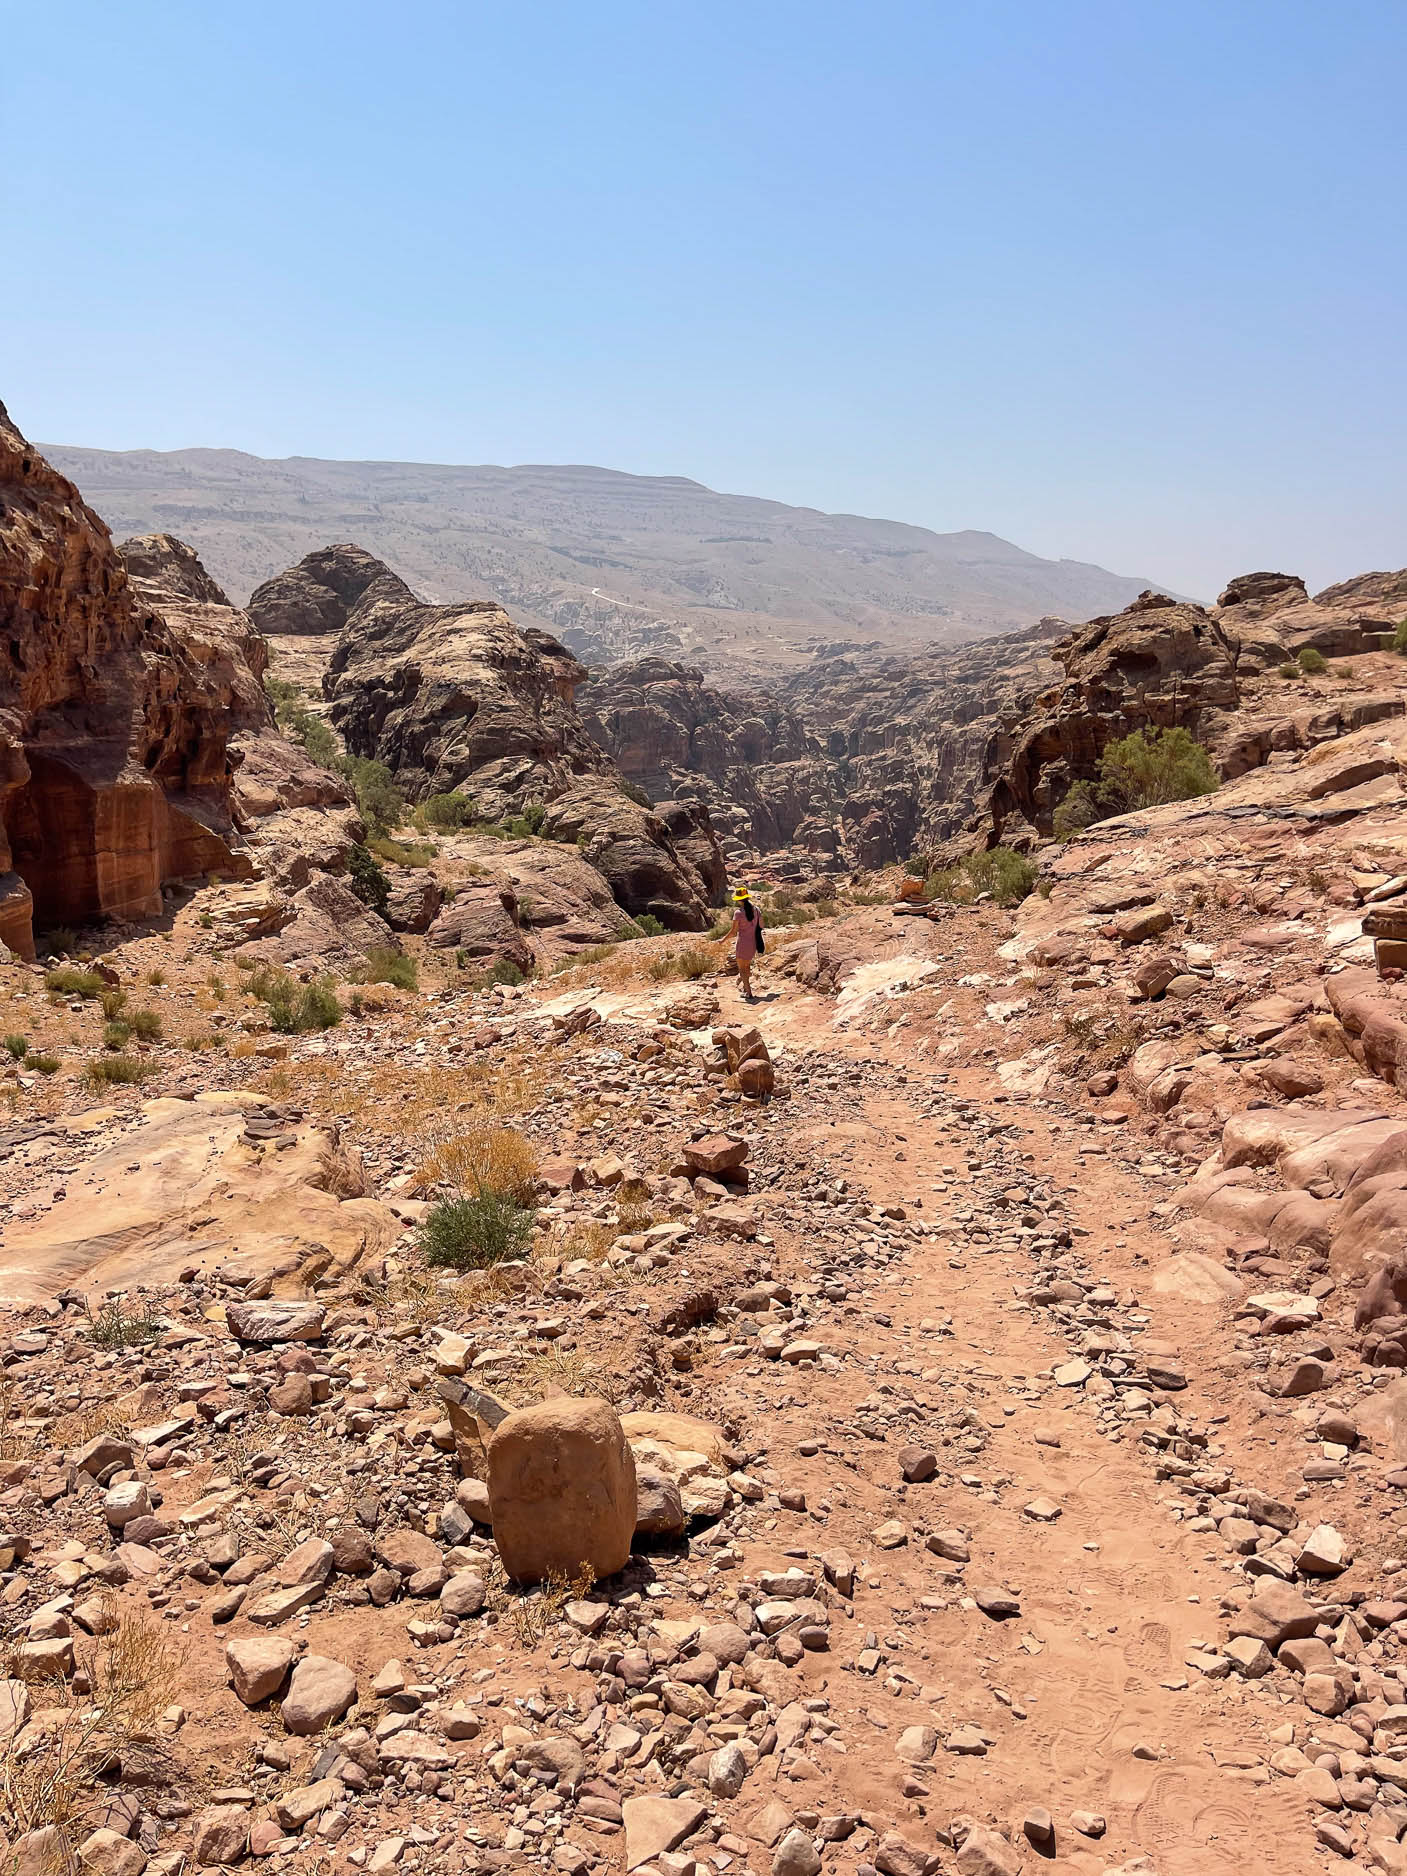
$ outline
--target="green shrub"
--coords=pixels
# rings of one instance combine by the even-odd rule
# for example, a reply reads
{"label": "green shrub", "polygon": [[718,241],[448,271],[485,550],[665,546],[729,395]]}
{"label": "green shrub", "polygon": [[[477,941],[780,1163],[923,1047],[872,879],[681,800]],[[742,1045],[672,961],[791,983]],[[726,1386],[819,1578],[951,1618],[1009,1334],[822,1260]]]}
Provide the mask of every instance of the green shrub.
{"label": "green shrub", "polygon": [[125,1085],[139,1084],[146,1080],[151,1072],[147,1064],[134,1057],[119,1053],[96,1058],[87,1064],[85,1071],[86,1078],[95,1088],[110,1084]]}
{"label": "green shrub", "polygon": [[379,914],[384,914],[389,899],[390,883],[384,870],[365,845],[356,844],[351,847],[348,857],[348,884],[355,895]]}
{"label": "green shrub", "polygon": [[636,932],[643,938],[662,938],[669,928],[651,912],[643,912],[634,921]]}
{"label": "green shrub", "polygon": [[45,955],[51,957],[74,953],[77,948],[77,933],[71,928],[61,927],[54,929],[46,934],[42,947]]}
{"label": "green shrub", "polygon": [[301,987],[288,973],[263,967],[251,976],[247,988],[268,1008],[270,1025],[276,1032],[288,1034],[322,1030],[335,1026],[341,1019],[341,1006],[329,982],[323,979]]}
{"label": "green shrub", "polygon": [[163,1025],[162,1018],[158,1012],[145,1008],[128,1013],[124,1019],[132,1034],[142,1041],[152,1042],[161,1039]]}
{"label": "green shrub", "polygon": [[156,1339],[164,1332],[162,1323],[149,1302],[143,1300],[139,1310],[129,1312],[125,1307],[123,1297],[119,1294],[104,1302],[95,1313],[90,1302],[85,1301],[84,1307],[89,1321],[91,1339],[96,1346],[105,1350],[119,1350],[147,1344]]}
{"label": "green shrub", "polygon": [[29,1050],[27,1038],[19,1033],[8,1034],[4,1039],[4,1046],[8,1054],[16,1061],[23,1061]]}
{"label": "green shrub", "polygon": [[103,1016],[110,1021],[121,1018],[127,999],[126,993],[123,989],[107,988],[101,994],[99,1000]]}
{"label": "green shrub", "polygon": [[347,757],[338,766],[352,785],[360,812],[374,833],[382,834],[401,824],[405,817],[405,800],[390,769],[384,764],[367,758]]}
{"label": "green shrub", "polygon": [[457,791],[429,796],[418,808],[416,818],[423,826],[447,831],[464,827],[477,819],[473,800]]}
{"label": "green shrub", "polygon": [[907,876],[925,880],[929,872],[929,861],[921,855],[913,854],[906,861],[904,867]]}
{"label": "green shrub", "polygon": [[[476,979],[473,987],[477,989],[486,989],[498,984],[516,986],[526,981],[526,973],[510,960],[500,959]],[[458,956],[467,954],[457,953]]]}
{"label": "green shrub", "polygon": [[35,1054],[31,1053],[24,1058],[23,1066],[27,1070],[50,1076],[58,1072],[61,1065],[59,1057],[46,1053]]}
{"label": "green shrub", "polygon": [[1109,812],[1127,812],[1210,794],[1218,789],[1220,783],[1206,750],[1181,726],[1148,732],[1143,729],[1107,746],[1101,758],[1100,792],[1105,801],[1117,804]]}
{"label": "green shrub", "polygon": [[428,1266],[460,1269],[482,1269],[522,1254],[531,1239],[534,1215],[507,1194],[490,1187],[468,1196],[438,1202],[427,1212],[421,1225],[420,1244]]}
{"label": "green shrub", "polygon": [[522,815],[510,818],[502,824],[502,831],[507,837],[520,839],[540,837],[546,818],[546,807],[539,803],[531,803],[525,809]]}
{"label": "green shrub", "polygon": [[1297,655],[1297,662],[1301,671],[1307,675],[1319,675],[1327,669],[1326,661],[1321,653],[1313,647],[1305,646],[1300,649]]}
{"label": "green shrub", "polygon": [[121,1021],[112,1021],[105,1025],[102,1035],[103,1047],[112,1052],[119,1052],[125,1049],[132,1033],[128,1025]]}
{"label": "green shrub", "polygon": [[1107,745],[1101,757],[1099,780],[1076,782],[1055,811],[1052,830],[1058,839],[1068,838],[1071,833],[1111,816],[1208,794],[1219,788],[1219,781],[1206,750],[1182,727],[1139,731]]}
{"label": "green shrub", "polygon": [[44,983],[47,991],[60,996],[76,996],[86,999],[100,997],[108,988],[103,978],[96,973],[71,966],[53,968],[45,973]]}
{"label": "green shrub", "polygon": [[999,846],[993,849],[965,856],[956,867],[945,869],[931,876],[927,883],[928,896],[960,903],[971,903],[983,894],[990,894],[997,903],[1005,906],[1014,905],[1027,897],[1035,885],[1038,870],[1031,861],[1007,848]]}
{"label": "green shrub", "polygon": [[1278,666],[1278,674],[1284,679],[1294,679],[1301,675],[1299,668],[1296,664],[1287,662]]}
{"label": "green shrub", "polygon": [[1399,655],[1407,657],[1407,618],[1404,618],[1397,627],[1393,637],[1391,649]]}
{"label": "green shrub", "polygon": [[647,792],[640,786],[629,780],[621,780],[621,791],[635,804],[647,809],[653,809],[653,802]]}
{"label": "green shrub", "polygon": [[339,1024],[342,1014],[341,1005],[330,983],[325,980],[319,980],[304,987],[298,1002],[295,1021],[296,1028],[300,1031],[325,1030]]}
{"label": "green shrub", "polygon": [[386,947],[375,947],[368,953],[365,965],[360,975],[363,983],[384,983],[408,990],[418,988],[418,970],[415,960],[405,953]]}

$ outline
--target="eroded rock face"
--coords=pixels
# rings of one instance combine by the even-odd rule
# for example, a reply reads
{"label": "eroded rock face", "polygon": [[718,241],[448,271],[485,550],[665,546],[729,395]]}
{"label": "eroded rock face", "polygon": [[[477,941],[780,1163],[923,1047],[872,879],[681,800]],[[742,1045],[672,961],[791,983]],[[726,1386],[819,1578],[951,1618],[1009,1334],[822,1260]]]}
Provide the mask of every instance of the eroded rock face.
{"label": "eroded rock face", "polygon": [[[0,880],[0,939],[25,956],[33,955],[33,929],[76,924],[107,915],[146,916],[161,911],[161,884],[177,877],[246,870],[230,815],[230,731],[242,711],[258,712],[257,680],[215,636],[195,646],[154,609],[120,557],[104,524],[15,428],[0,406]],[[214,604],[187,568],[185,600],[193,609]]]}
{"label": "eroded rock face", "polygon": [[0,817],[0,941],[32,957],[35,930],[160,914],[164,884],[214,873],[246,878],[262,864],[286,891],[306,888],[318,870],[345,867],[347,848],[363,831],[345,785],[277,733],[262,684],[268,649],[244,612],[232,605],[189,547],[167,534],[144,535],[115,548],[105,525],[8,420],[0,406]]}
{"label": "eroded rock face", "polygon": [[1095,620],[1051,648],[1066,674],[1058,690],[1034,702],[1032,712],[995,779],[988,807],[993,836],[1009,838],[1013,827],[1050,834],[1055,809],[1077,781],[1095,779],[1104,747],[1136,730],[1181,727],[1208,747],[1222,776],[1235,777],[1266,762],[1271,752],[1306,749],[1402,711],[1400,697],[1359,697],[1317,704],[1288,717],[1269,709],[1244,687],[1306,647],[1334,655],[1377,650],[1395,615],[1407,601],[1407,571],[1366,575],[1308,598],[1301,580],[1285,574],[1255,573],[1231,581],[1212,611],[1149,592],[1119,615]]}
{"label": "eroded rock face", "polygon": [[723,890],[725,866],[705,808],[687,802],[658,815],[627,796],[612,760],[593,739],[575,704],[585,668],[557,641],[542,631],[518,628],[496,602],[474,601],[439,607],[423,604],[393,572],[356,547],[334,547],[318,552],[258,590],[250,604],[254,620],[272,634],[339,632],[324,686],[333,719],[352,753],[384,762],[412,798],[457,791],[469,796],[482,819],[499,822],[545,804],[548,834],[578,845],[607,880],[617,903],[633,914],[650,912],[675,929],[703,929]]}

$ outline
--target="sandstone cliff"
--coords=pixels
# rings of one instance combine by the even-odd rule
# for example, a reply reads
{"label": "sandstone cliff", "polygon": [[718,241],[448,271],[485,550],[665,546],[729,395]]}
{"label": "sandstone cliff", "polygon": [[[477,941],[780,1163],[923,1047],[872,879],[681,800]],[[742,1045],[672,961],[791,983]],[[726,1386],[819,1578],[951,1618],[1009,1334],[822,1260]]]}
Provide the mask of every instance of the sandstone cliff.
{"label": "sandstone cliff", "polygon": [[253,708],[250,673],[238,670],[228,646],[211,641],[202,651],[188,645],[135,585],[106,528],[73,487],[26,442],[0,406],[0,874],[0,939],[25,956],[33,955],[33,930],[109,916],[146,916],[160,912],[162,883],[177,877],[248,869],[230,818],[230,737],[238,705]]}
{"label": "sandstone cliff", "polygon": [[320,550],[258,590],[251,602],[252,618],[271,637],[338,633],[323,686],[331,719],[352,754],[384,762],[411,799],[460,791],[484,821],[494,823],[542,808],[548,837],[575,843],[606,878],[618,903],[632,914],[651,914],[673,929],[703,929],[722,893],[726,868],[704,807],[676,803],[663,815],[626,792],[618,769],[584,723],[575,698],[586,669],[547,632],[519,628],[497,604],[481,600],[442,607],[425,604],[389,569],[354,546]]}

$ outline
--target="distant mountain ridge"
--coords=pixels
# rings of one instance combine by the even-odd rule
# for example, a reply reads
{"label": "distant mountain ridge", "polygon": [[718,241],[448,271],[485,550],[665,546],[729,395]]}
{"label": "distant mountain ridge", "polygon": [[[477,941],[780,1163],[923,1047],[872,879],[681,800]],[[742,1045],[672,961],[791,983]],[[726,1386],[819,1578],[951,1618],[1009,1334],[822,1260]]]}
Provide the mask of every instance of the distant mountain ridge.
{"label": "distant mountain ridge", "polygon": [[1042,559],[994,535],[972,530],[940,534],[909,524],[789,506],[762,498],[718,493],[682,476],[646,477],[585,465],[500,467],[260,458],[228,449],[109,451],[48,444],[48,458],[79,483],[117,536],[167,531],[190,543],[226,590],[242,601],[258,584],[313,549],[352,540],[387,562],[432,603],[492,596],[520,623],[549,628],[589,662],[611,662],[653,651],[702,658],[713,668],[760,675],[803,663],[822,645],[937,646],[1029,626],[1046,614],[1076,619],[1119,610],[1151,582],[1075,561]]}

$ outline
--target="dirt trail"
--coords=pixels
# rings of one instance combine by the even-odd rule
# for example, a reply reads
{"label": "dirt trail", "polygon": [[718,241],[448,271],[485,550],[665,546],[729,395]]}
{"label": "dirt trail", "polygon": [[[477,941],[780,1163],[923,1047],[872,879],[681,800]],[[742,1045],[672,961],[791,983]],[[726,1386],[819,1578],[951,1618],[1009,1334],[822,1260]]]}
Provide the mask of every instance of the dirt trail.
{"label": "dirt trail", "polygon": [[[1166,1241],[1133,1223],[1111,1233],[1110,1222],[1147,1209],[1149,1195],[1106,1161],[1080,1159],[1048,1111],[1011,1102],[993,1071],[969,1064],[932,1079],[916,1075],[910,1042],[882,1034],[836,1033],[834,1005],[782,985],[752,1009],[725,992],[725,1015],[860,1069],[865,1081],[905,1073],[908,1087],[865,1088],[863,1111],[808,1132],[879,1207],[898,1206],[933,1231],[880,1265],[865,1261],[842,1338],[814,1331],[841,1362],[768,1403],[774,1465],[812,1506],[830,1504],[821,1536],[805,1515],[783,1516],[744,1570],[785,1566],[789,1549],[840,1546],[871,1566],[849,1623],[833,1631],[833,1656],[810,1657],[811,1676],[845,1724],[846,1755],[825,1767],[840,1802],[868,1811],[906,1803],[917,1835],[964,1813],[1001,1824],[1019,1845],[1026,1811],[1044,1806],[1055,1820],[1058,1865],[1094,1873],[1146,1853],[1164,1876],[1323,1869],[1301,1796],[1266,1772],[1270,1730],[1293,1716],[1236,1682],[1209,1683],[1183,1665],[1189,1647],[1214,1643],[1230,1566],[1223,1551],[1171,1521],[1151,1459],[1128,1434],[1100,1432],[1088,1402],[1050,1380],[1069,1347],[1019,1296],[1036,1274],[1032,1257],[973,1239],[971,1214],[993,1182],[994,1162],[1017,1168],[1005,1182],[1046,1203],[1056,1189],[1097,1273],[1123,1293],[1133,1281],[1153,1335],[1176,1339],[1207,1332],[1215,1312],[1162,1303],[1148,1291],[1148,1262],[1167,1256]],[[938,1442],[939,1479],[904,1485],[892,1445],[854,1435],[877,1391],[905,1404],[918,1443],[956,1407],[973,1428],[971,1456]],[[928,1531],[954,1526],[970,1534],[971,1561],[956,1584],[912,1529],[915,1519]],[[933,1726],[940,1740],[931,1761],[913,1768],[905,1801],[895,1741],[910,1726]],[[1018,1593],[1020,1615],[996,1622],[973,1607],[969,1591],[989,1584]],[[1069,1827],[1072,1812],[1102,1814],[1108,1830],[1097,1844]],[[880,1551],[872,1533],[890,1518],[910,1527],[903,1547]],[[883,1658],[870,1679],[849,1670],[872,1633]],[[986,1750],[949,1751],[942,1742],[971,1727],[986,1735]],[[994,1152],[984,1126],[996,1115],[1019,1133]],[[818,1259],[799,1238],[787,1247],[814,1273]],[[1050,1523],[1026,1514],[1041,1499],[1060,1509]],[[843,1249],[826,1268],[852,1268]],[[783,1127],[804,1119],[800,1100]]]}

